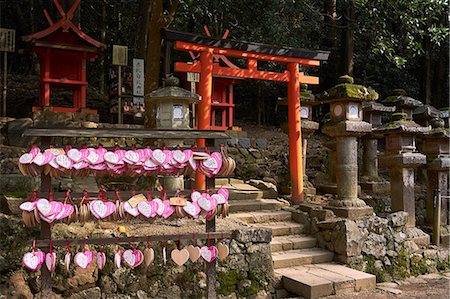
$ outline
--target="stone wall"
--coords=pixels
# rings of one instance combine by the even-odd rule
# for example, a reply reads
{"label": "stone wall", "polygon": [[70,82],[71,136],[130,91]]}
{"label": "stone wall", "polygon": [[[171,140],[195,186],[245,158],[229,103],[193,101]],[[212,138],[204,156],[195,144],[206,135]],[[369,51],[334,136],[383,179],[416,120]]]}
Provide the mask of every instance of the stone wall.
{"label": "stone wall", "polygon": [[354,221],[347,219],[336,217],[331,210],[327,210],[320,206],[304,205],[294,213],[297,220],[309,225],[308,227],[311,234],[317,238],[319,246],[335,253],[335,260],[345,263],[356,269],[365,271],[376,275],[378,281],[389,281],[402,279],[406,277],[446,270],[450,270],[450,253],[448,248],[438,248],[429,244],[429,236],[419,229],[406,226],[407,212],[398,212],[389,214],[385,217],[373,216],[362,217]]}
{"label": "stone wall", "polygon": [[[58,264],[53,277],[53,290],[56,298],[70,298],[74,299],[85,298],[172,298],[204,298],[206,294],[206,284],[205,263],[200,261],[193,263],[189,261],[183,266],[176,266],[170,259],[165,266],[162,260],[162,243],[155,242],[151,245],[155,252],[155,261],[148,269],[141,265],[132,271],[128,268],[116,269],[113,265],[113,246],[104,246],[103,250],[107,255],[107,264],[103,270],[98,270],[94,262],[86,270],[76,267],[72,264],[70,273],[66,273],[63,268],[62,259],[65,253],[65,248],[56,248]],[[223,261],[218,261],[217,270],[217,286],[218,298],[268,298],[272,288],[274,278],[270,251],[271,231],[267,229],[258,229],[233,230],[231,241],[225,240],[230,249],[230,255]],[[22,241],[14,243],[14,251],[9,242],[0,242],[0,270],[1,284],[0,293],[9,298],[40,298],[39,293],[40,284],[39,271],[31,272],[24,270],[20,264],[21,258],[24,252],[30,250],[29,242],[25,241],[36,237],[36,231],[31,232],[24,227],[20,219],[0,214],[2,232],[8,232],[3,240],[10,240],[12,236],[20,235]],[[167,251],[169,259],[171,250],[177,246],[172,242],[168,242]],[[145,244],[142,244],[138,246],[143,251]]]}

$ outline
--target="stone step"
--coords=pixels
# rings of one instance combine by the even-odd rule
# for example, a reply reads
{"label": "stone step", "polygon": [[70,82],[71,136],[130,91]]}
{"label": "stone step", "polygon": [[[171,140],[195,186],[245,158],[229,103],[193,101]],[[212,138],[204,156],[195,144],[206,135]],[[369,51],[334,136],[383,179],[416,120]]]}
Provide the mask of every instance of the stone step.
{"label": "stone step", "polygon": [[216,188],[223,187],[223,188],[227,188],[229,192],[229,200],[243,200],[256,199],[260,199],[264,198],[264,192],[261,190],[255,187],[248,184],[235,182],[234,183],[221,185],[216,185]]}
{"label": "stone step", "polygon": [[287,204],[274,199],[251,199],[249,200],[229,200],[230,208],[230,213],[244,212],[248,212],[266,210],[270,210],[274,211],[279,210]]}
{"label": "stone step", "polygon": [[334,254],[331,252],[323,249],[317,248],[309,248],[307,249],[301,249],[285,251],[275,252],[272,253],[273,266],[275,270],[276,269],[291,267],[299,266],[309,264],[315,264],[319,263],[332,262]]}
{"label": "stone step", "polygon": [[305,229],[303,225],[298,223],[292,222],[274,222],[270,223],[257,223],[252,225],[252,226],[257,227],[270,228],[272,231],[272,236],[274,237],[278,236],[297,235],[304,233]]}
{"label": "stone step", "polygon": [[269,210],[264,210],[262,211],[250,212],[246,212],[231,214],[230,217],[237,219],[249,224],[258,223],[273,222],[290,221],[292,218],[292,213],[288,211],[283,211],[281,210],[277,211]]}
{"label": "stone step", "polygon": [[272,253],[273,252],[285,251],[289,250],[302,249],[311,248],[315,247],[317,242],[316,238],[310,236],[304,235],[290,235],[288,236],[277,236],[273,238],[270,244]]}
{"label": "stone step", "polygon": [[324,296],[345,294],[365,290],[373,290],[376,286],[376,280],[375,276],[340,265],[332,263],[325,263],[321,264],[311,264],[302,266],[279,269],[275,270],[276,275],[282,275],[283,286],[288,292],[296,294],[309,299],[310,298],[314,299]]}

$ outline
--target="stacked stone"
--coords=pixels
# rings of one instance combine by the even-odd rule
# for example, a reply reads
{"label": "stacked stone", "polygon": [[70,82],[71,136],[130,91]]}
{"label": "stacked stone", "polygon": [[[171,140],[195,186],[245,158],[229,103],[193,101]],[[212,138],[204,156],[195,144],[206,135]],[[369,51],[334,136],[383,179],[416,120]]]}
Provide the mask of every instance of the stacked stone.
{"label": "stacked stone", "polygon": [[366,122],[362,121],[362,114],[361,103],[365,101],[372,101],[378,99],[378,94],[374,91],[361,85],[353,84],[353,78],[349,76],[341,76],[339,79],[339,84],[320,95],[320,99],[330,104],[331,116],[331,120],[324,125],[323,132],[327,135],[336,138],[336,169],[337,191],[337,199],[330,202],[330,207],[336,215],[343,217],[356,218],[373,213],[373,209],[367,206],[363,200],[358,199],[358,168],[357,159],[358,151],[357,138],[371,132],[372,128],[371,124]]}

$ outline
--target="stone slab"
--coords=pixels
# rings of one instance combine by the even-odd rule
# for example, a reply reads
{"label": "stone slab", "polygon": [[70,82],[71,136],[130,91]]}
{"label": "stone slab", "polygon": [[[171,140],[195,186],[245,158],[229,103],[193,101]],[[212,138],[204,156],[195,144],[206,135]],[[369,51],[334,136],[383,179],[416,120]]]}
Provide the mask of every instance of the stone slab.
{"label": "stone slab", "polygon": [[288,274],[283,276],[283,284],[286,290],[290,292],[310,299],[314,299],[333,294],[333,283],[323,278],[312,275],[306,273],[296,272],[298,273]]}
{"label": "stone slab", "polygon": [[268,228],[272,230],[272,236],[276,236],[297,235],[298,234],[304,233],[304,225],[293,222],[274,222],[272,223],[258,223],[253,226],[258,227]]}
{"label": "stone slab", "polygon": [[286,251],[280,252],[276,252],[272,253],[273,264],[275,269],[290,267],[295,266],[299,266],[308,264],[312,264],[328,262],[332,261],[334,253],[323,249],[317,248],[311,248],[309,249],[303,249]]}
{"label": "stone slab", "polygon": [[390,193],[390,183],[388,182],[361,182],[360,185],[362,189],[362,190],[369,191],[376,194],[386,194]]}
{"label": "stone slab", "polygon": [[248,212],[264,210],[272,210],[270,211],[280,210],[284,205],[283,203],[277,200],[261,199],[256,200],[229,200],[230,208],[230,213],[244,212]]}
{"label": "stone slab", "polygon": [[355,291],[368,290],[374,289],[376,286],[376,278],[374,275],[346,267],[346,266],[330,263],[324,263],[316,265],[316,266],[322,269],[349,277],[355,280]]}
{"label": "stone slab", "polygon": [[307,265],[308,270],[307,273],[313,275],[323,278],[332,282],[334,291],[333,294],[337,294],[337,295],[345,293],[350,293],[354,292],[355,286],[355,279],[342,275],[342,274],[329,271],[319,268],[314,265]]}
{"label": "stone slab", "polygon": [[272,252],[284,251],[291,250],[300,249],[313,248],[317,242],[316,238],[310,236],[296,235],[289,235],[287,236],[277,236],[273,238],[270,244]]}
{"label": "stone slab", "polygon": [[377,285],[377,289],[387,292],[392,294],[397,295],[401,294],[403,292],[400,290],[395,288],[385,287],[380,286],[379,288]]}
{"label": "stone slab", "polygon": [[[322,184],[316,185],[316,189],[322,194],[337,194],[337,185],[332,183],[328,183],[326,184]],[[358,196],[361,196],[361,187],[362,186],[358,185]]]}
{"label": "stone slab", "polygon": [[346,219],[354,220],[362,217],[367,216],[373,215],[373,208],[368,206],[366,207],[340,207],[328,206],[325,208],[332,210],[337,217],[348,218]]}

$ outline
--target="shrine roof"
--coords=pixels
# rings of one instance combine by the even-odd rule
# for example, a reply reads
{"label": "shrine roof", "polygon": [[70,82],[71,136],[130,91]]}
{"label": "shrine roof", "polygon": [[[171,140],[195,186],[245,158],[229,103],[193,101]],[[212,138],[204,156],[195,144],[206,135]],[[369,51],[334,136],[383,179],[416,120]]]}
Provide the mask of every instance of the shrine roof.
{"label": "shrine roof", "polygon": [[289,47],[282,47],[271,45],[251,42],[226,39],[220,39],[172,30],[165,29],[164,32],[166,38],[171,41],[181,41],[205,46],[237,50],[241,51],[258,53],[279,56],[299,58],[304,58],[316,60],[325,61],[329,58],[330,51],[312,50]]}
{"label": "shrine roof", "polygon": [[22,37],[23,41],[28,42],[36,43],[36,41],[41,40],[55,34],[59,31],[65,32],[69,32],[69,31],[73,33],[82,40],[89,44],[89,45],[94,47],[98,50],[106,50],[106,45],[89,36],[80,29],[69,19],[62,18],[57,22],[45,29],[26,36]]}

